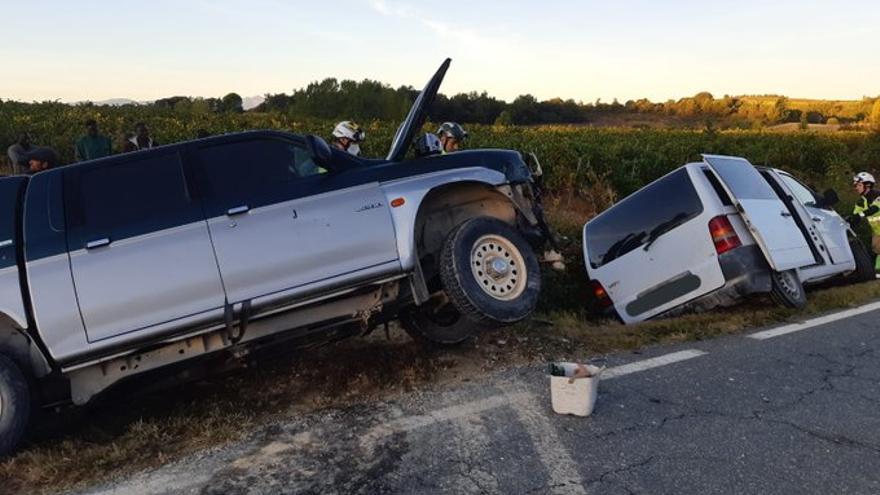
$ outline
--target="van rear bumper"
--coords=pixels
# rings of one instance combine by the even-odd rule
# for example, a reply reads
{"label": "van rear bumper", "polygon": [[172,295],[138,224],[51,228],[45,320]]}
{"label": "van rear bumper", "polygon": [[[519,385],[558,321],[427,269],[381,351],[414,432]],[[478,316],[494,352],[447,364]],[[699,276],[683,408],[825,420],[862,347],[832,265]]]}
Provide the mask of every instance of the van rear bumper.
{"label": "van rear bumper", "polygon": [[771,269],[759,247],[755,245],[738,247],[719,256],[719,262],[726,282],[723,290],[729,289],[741,295],[763,292],[769,292],[771,288]]}

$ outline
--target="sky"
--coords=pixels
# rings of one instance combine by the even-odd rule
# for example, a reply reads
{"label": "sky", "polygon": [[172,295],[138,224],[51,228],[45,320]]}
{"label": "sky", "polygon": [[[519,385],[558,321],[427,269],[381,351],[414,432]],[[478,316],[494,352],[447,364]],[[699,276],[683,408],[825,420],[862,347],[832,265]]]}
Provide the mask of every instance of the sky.
{"label": "sky", "polygon": [[459,1],[339,0],[334,2],[263,0],[40,1],[0,0],[5,26],[0,55],[6,66],[0,81],[0,98],[27,101],[58,100],[71,102],[115,98],[150,100],[174,95],[220,96],[233,91],[245,96],[287,92],[326,77],[379,80],[393,86],[408,85],[421,88],[446,56],[454,60],[440,92],[483,91],[509,101],[524,93],[543,99],[558,97],[583,101],[648,98],[660,102],[708,91],[714,95],[775,94],[806,98],[851,99],[880,95],[880,1],[663,1]]}

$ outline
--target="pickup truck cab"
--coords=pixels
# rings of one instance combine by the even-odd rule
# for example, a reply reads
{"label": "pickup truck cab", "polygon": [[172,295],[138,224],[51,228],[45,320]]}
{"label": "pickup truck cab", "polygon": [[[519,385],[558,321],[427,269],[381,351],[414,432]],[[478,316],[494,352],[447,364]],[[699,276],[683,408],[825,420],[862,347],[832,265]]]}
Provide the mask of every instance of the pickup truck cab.
{"label": "pickup truck cab", "polygon": [[515,323],[527,317],[535,307],[542,282],[534,249],[544,244],[546,231],[529,168],[517,151],[479,150],[407,159],[406,155],[449,64],[447,60],[417,99],[385,159],[364,160],[330,148],[321,138],[270,131],[243,132],[197,140],[76,164],[25,177],[0,178],[0,455],[12,451],[26,430],[31,404],[84,403],[119,380],[219,351],[238,354],[285,339],[314,342],[365,332],[399,317],[407,330],[419,339],[441,344],[459,343],[482,328]]}
{"label": "pickup truck cab", "polygon": [[789,173],[771,168],[754,166],[744,158],[704,154],[703,161],[682,166],[629,196],[586,223],[583,232],[584,250],[587,272],[600,305],[613,312],[625,323],[633,323],[671,312],[685,306],[696,309],[732,304],[749,294],[768,293],[781,304],[794,307],[802,306],[807,301],[803,286],[854,272],[859,281],[874,279],[871,259],[848,225],[832,208],[838,197],[830,190],[822,198]]}

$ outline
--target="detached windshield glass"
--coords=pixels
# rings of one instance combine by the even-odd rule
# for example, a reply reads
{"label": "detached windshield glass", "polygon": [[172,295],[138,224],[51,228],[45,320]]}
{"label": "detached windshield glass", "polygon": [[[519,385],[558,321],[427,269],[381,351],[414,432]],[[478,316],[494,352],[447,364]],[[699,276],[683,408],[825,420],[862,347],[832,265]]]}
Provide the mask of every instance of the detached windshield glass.
{"label": "detached windshield glass", "polygon": [[661,235],[672,230],[702,212],[702,204],[686,170],[682,168],[634,193],[589,223],[586,229],[586,239],[591,268],[597,268],[639,247],[651,242]]}

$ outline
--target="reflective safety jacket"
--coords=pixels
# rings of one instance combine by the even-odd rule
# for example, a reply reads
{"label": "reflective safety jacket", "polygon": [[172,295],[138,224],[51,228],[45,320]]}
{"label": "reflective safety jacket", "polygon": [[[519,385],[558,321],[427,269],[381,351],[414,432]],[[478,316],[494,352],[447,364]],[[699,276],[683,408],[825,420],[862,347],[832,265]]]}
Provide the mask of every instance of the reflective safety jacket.
{"label": "reflective safety jacket", "polygon": [[872,235],[876,236],[880,236],[880,192],[870,189],[858,199],[853,210],[853,214],[861,216],[867,219],[872,231]]}

